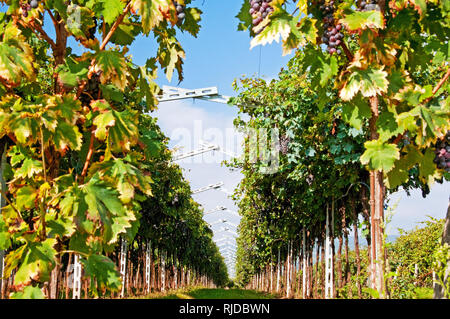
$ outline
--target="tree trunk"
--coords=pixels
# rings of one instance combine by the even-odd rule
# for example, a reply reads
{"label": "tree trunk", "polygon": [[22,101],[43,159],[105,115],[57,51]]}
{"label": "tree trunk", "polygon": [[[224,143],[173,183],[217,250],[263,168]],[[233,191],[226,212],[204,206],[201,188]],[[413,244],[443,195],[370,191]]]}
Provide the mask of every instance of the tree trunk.
{"label": "tree trunk", "polygon": [[[372,284],[372,288],[377,290],[381,298],[385,298],[385,290],[384,273],[385,259],[383,243],[383,235],[384,231],[382,228],[384,217],[384,192],[383,175],[382,171],[371,170],[370,173],[370,202],[371,224],[371,264],[372,276],[371,280]],[[378,139],[379,135],[377,132],[376,123],[379,117],[378,102],[378,96],[370,97],[370,105],[372,113],[372,116],[369,122],[370,130],[370,139],[374,140]]]}
{"label": "tree trunk", "polygon": [[342,249],[343,241],[341,233],[338,238],[339,244],[337,254],[337,285],[340,290],[342,287],[343,282],[342,281]]}

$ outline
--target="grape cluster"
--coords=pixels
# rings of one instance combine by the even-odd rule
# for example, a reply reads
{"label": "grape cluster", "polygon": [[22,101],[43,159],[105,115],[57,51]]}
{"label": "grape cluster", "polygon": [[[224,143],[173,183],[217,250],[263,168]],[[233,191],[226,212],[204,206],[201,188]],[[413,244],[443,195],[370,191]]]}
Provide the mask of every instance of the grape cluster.
{"label": "grape cluster", "polygon": [[334,0],[327,2],[321,2],[319,9],[321,10],[323,17],[322,21],[323,21],[324,32],[321,39],[322,42],[327,45],[327,51],[331,54],[338,53],[336,54],[341,54],[341,50],[336,48],[342,43],[343,36],[344,37],[341,31],[343,27],[341,24],[335,24],[335,20],[333,15],[334,11]]}
{"label": "grape cluster", "polygon": [[282,135],[280,138],[280,152],[284,155],[286,155],[288,153],[290,141],[290,137],[285,135]]}
{"label": "grape cluster", "polygon": [[87,38],[93,40],[95,39],[95,35],[97,27],[98,25],[97,20],[95,17],[93,18],[94,26],[88,30]]}
{"label": "grape cluster", "polygon": [[25,17],[28,17],[28,10],[29,12],[32,8],[33,9],[37,8],[39,4],[37,0],[30,0],[32,1],[22,2],[21,1],[21,6],[23,13],[21,14]]}
{"label": "grape cluster", "polygon": [[97,99],[99,95],[100,89],[100,78],[102,74],[102,71],[97,71],[92,74],[88,80],[85,87],[85,92],[89,93],[87,94],[82,94],[80,97],[80,101],[85,105],[89,105],[92,99]]}
{"label": "grape cluster", "polygon": [[185,6],[184,6],[180,4],[176,1],[172,1],[176,9],[178,19],[178,23],[181,24],[185,18]]}
{"label": "grape cluster", "polygon": [[357,11],[370,11],[375,10],[380,11],[380,8],[378,4],[378,0],[362,0],[358,3],[357,7],[358,5]]}
{"label": "grape cluster", "polygon": [[443,169],[447,172],[450,173],[450,131],[447,131],[445,138],[441,141],[437,143],[435,153],[436,155],[434,161],[437,164],[438,168]]}
{"label": "grape cluster", "polygon": [[252,24],[254,27],[259,25],[270,13],[274,11],[274,9],[269,4],[273,1],[271,0],[249,0],[251,8],[250,8],[249,12],[253,19]]}

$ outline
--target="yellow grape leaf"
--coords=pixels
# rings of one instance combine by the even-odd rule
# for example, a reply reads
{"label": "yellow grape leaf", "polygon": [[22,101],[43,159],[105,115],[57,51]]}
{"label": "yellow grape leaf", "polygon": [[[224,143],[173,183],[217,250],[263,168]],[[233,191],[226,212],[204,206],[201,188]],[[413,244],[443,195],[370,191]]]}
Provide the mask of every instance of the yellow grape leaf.
{"label": "yellow grape leaf", "polygon": [[0,77],[1,81],[4,85],[13,86],[19,85],[22,81],[24,79],[28,81],[33,81],[35,76],[33,65],[34,54],[31,48],[26,42],[25,38],[21,35],[21,31],[16,27],[11,24],[9,24],[3,32],[3,39],[0,43]]}
{"label": "yellow grape leaf", "polygon": [[143,32],[147,34],[157,25],[164,20],[164,13],[168,14],[169,11],[172,5],[172,0],[132,0],[132,11],[137,14],[141,16]]}

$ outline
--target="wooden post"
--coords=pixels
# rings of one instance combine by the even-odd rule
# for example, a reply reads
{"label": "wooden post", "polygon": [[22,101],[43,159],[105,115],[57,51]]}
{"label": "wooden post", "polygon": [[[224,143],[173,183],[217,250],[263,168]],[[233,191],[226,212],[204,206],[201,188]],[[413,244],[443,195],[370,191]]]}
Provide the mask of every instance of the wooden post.
{"label": "wooden post", "polygon": [[304,228],[303,227],[302,234],[302,298],[305,299],[306,299],[307,293],[306,289],[307,283],[306,279],[307,277],[307,270],[306,251],[306,232]]}
{"label": "wooden post", "polygon": [[[6,183],[3,177],[4,168],[6,163],[6,153],[7,147],[6,143],[3,147],[1,159],[0,176],[0,185],[2,192],[0,192],[0,219],[2,213],[1,209],[5,206],[6,202],[6,200],[2,194],[6,194]],[[3,285],[4,279],[3,281],[4,273],[4,262],[5,252],[4,250],[0,250],[0,298],[4,299],[3,292]]]}
{"label": "wooden post", "polygon": [[277,271],[277,281],[276,288],[277,294],[280,290],[280,273],[281,269],[280,260],[280,248],[278,248],[278,254]]}

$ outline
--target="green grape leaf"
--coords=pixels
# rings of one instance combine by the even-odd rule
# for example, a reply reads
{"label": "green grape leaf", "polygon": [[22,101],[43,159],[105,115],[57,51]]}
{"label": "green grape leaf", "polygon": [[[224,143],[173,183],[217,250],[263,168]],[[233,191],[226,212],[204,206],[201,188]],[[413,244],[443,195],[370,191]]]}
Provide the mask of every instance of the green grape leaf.
{"label": "green grape leaf", "polygon": [[82,145],[82,135],[79,131],[78,127],[70,124],[66,122],[60,121],[58,125],[53,136],[53,142],[58,150],[67,150],[68,146],[73,150],[80,150]]}
{"label": "green grape leaf", "polygon": [[332,56],[329,61],[329,62],[319,58],[320,61],[322,65],[322,71],[320,74],[320,84],[323,88],[326,84],[328,84],[329,80],[333,78],[338,73],[338,69],[337,60],[334,56]]}
{"label": "green grape leaf", "polygon": [[379,139],[383,141],[387,141],[388,140],[392,137],[397,135],[403,133],[403,130],[399,126],[397,122],[394,114],[386,110],[380,114],[376,124],[378,135],[379,133]]}
{"label": "green grape leaf", "polygon": [[11,236],[8,230],[8,227],[4,220],[0,216],[0,250],[6,250],[10,248],[11,244]]}
{"label": "green grape leaf", "polygon": [[122,12],[125,7],[125,3],[120,0],[99,0],[97,1],[93,0],[89,0],[86,5],[95,12],[96,16],[103,16],[106,23],[109,24],[113,24]]}
{"label": "green grape leaf", "polygon": [[156,157],[160,154],[162,146],[157,134],[158,133],[153,130],[146,127],[139,127],[141,134],[140,140],[144,143],[145,147],[143,151],[144,151],[146,157],[149,158]]}
{"label": "green grape leaf", "polygon": [[406,153],[399,158],[399,159],[395,161],[394,168],[385,175],[385,184],[388,188],[393,189],[398,187],[405,183],[409,180],[409,170],[415,166],[421,159],[423,155],[417,148],[411,145],[408,145],[402,149],[402,153]]}
{"label": "green grape leaf", "polygon": [[170,30],[158,28],[155,32],[159,46],[158,51],[158,61],[165,72],[168,80],[171,81],[175,69],[177,70],[178,74],[179,81],[181,82],[183,78],[182,70],[183,58],[185,58],[185,53],[175,36],[175,30]]}
{"label": "green grape leaf", "polygon": [[411,112],[415,112],[421,118],[422,122],[422,129],[416,133],[418,133],[416,139],[420,145],[424,145],[428,146],[432,143],[438,138],[445,136],[445,135],[450,128],[450,105],[445,105],[444,101],[440,107],[432,107],[418,106]]}
{"label": "green grape leaf", "polygon": [[21,291],[12,293],[10,296],[11,299],[45,299],[45,295],[44,294],[40,288],[36,286],[27,286]]}
{"label": "green grape leaf", "polygon": [[428,148],[420,159],[418,165],[419,163],[419,178],[423,180],[422,181],[431,185],[437,176],[434,176],[438,173],[437,170],[436,164],[434,163],[435,155],[433,149],[429,148]]}
{"label": "green grape leaf", "polygon": [[185,17],[184,21],[182,25],[183,30],[185,30],[191,34],[192,36],[197,37],[198,34],[200,30],[200,24],[202,11],[196,8],[186,8],[184,12],[185,12]]}
{"label": "green grape leaf", "polygon": [[141,190],[145,195],[152,196],[150,184],[152,181],[150,176],[144,176],[140,170],[135,166],[121,159],[114,159],[116,160],[111,160],[93,164],[89,171],[90,175],[98,174],[103,179],[107,179],[110,183],[115,185],[120,194],[120,199],[125,203],[129,203],[134,197],[135,191],[135,187]]}
{"label": "green grape leaf", "polygon": [[111,148],[114,152],[118,152],[130,150],[130,147],[136,144],[138,140],[137,117],[137,112],[126,110],[122,112],[118,112],[112,109],[106,101],[102,100],[94,101],[92,102],[93,108],[98,107],[103,108],[103,111],[95,117],[93,122],[96,126],[95,135],[99,140],[105,140],[108,136]]}
{"label": "green grape leaf", "polygon": [[126,232],[127,228],[131,227],[131,223],[134,219],[134,215],[128,213],[119,199],[119,195],[118,192],[110,187],[104,182],[100,180],[96,174],[95,176],[91,178],[87,184],[82,187],[85,194],[84,198],[88,206],[89,219],[95,222],[101,221],[103,229],[103,236],[105,244],[109,244],[117,242],[119,234]]}
{"label": "green grape leaf", "polygon": [[85,39],[89,29],[95,26],[93,18],[94,18],[94,12],[89,9],[89,8],[75,4],[69,4],[67,7],[67,14],[65,24],[66,30],[76,38],[79,39]]}
{"label": "green grape leaf", "polygon": [[120,52],[109,50],[103,50],[96,53],[95,58],[96,63],[94,68],[94,72],[101,71],[100,80],[102,84],[112,84],[121,90],[125,89],[128,83],[127,77],[129,74],[128,67],[124,56]]}
{"label": "green grape leaf", "polygon": [[365,11],[353,12],[347,15],[343,18],[338,21],[345,26],[347,30],[351,31],[355,31],[368,28],[375,29],[375,28],[380,29],[384,29],[384,19],[381,11]]}
{"label": "green grape leaf", "polygon": [[280,40],[280,36],[283,41],[287,40],[291,31],[292,16],[289,15],[285,10],[279,9],[278,11],[274,11],[271,15],[268,16],[269,22],[259,34],[251,40],[250,49],[251,49],[258,45],[263,45],[270,44],[274,41],[278,43]]}
{"label": "green grape leaf", "polygon": [[43,170],[42,162],[31,158],[26,158],[23,162],[21,167],[16,170],[14,174],[14,177],[19,178],[33,178],[34,175],[40,174]]}
{"label": "green grape leaf", "polygon": [[250,2],[248,1],[242,1],[242,6],[239,12],[236,17],[239,21],[237,31],[242,31],[251,30],[252,22],[252,17],[249,12],[250,8]]}
{"label": "green grape leaf", "polygon": [[164,19],[164,14],[167,14],[171,8],[172,2],[167,0],[132,0],[132,11],[137,14],[141,16],[143,32],[147,35],[154,27],[159,25]]}
{"label": "green grape leaf", "polygon": [[100,88],[102,92],[104,98],[107,100],[118,102],[123,102],[124,98],[123,92],[121,92],[118,88],[111,84],[107,84],[107,85],[100,84]]}
{"label": "green grape leaf", "polygon": [[21,263],[14,278],[14,285],[19,287],[29,285],[32,281],[45,282],[50,280],[50,274],[55,264],[56,251],[54,247],[57,242],[55,238],[48,238],[42,242],[32,242],[27,244],[23,256]]}
{"label": "green grape leaf", "polygon": [[34,202],[37,196],[37,192],[36,189],[31,186],[24,186],[19,189],[16,194],[16,207],[21,211],[24,209],[30,209],[36,206]]}
{"label": "green grape leaf", "polygon": [[35,75],[33,64],[34,55],[31,48],[26,41],[26,40],[19,29],[10,23],[3,31],[3,38],[0,44],[0,78],[3,84],[8,84],[11,86],[18,86],[23,80],[28,81],[34,81]]}
{"label": "green grape leaf", "polygon": [[[125,18],[123,24],[120,24],[112,35],[110,39],[111,42],[115,44],[120,45],[127,46],[132,44],[141,31],[142,31],[140,26],[132,24],[130,23],[132,22]],[[108,28],[104,31],[108,32],[111,28]]]}
{"label": "green grape leaf", "polygon": [[349,101],[359,92],[365,97],[370,97],[378,95],[386,92],[388,87],[387,72],[380,69],[374,69],[370,68],[365,70],[359,69],[353,70],[348,79],[345,83],[339,94],[341,98],[345,101]]}
{"label": "green grape leaf", "polygon": [[351,100],[351,102],[347,102],[343,104],[342,114],[342,118],[349,124],[356,129],[359,130],[361,129],[365,120],[369,119],[372,115],[370,108],[367,102],[359,96]]}
{"label": "green grape leaf", "polygon": [[97,288],[96,288],[94,284],[91,285],[91,290],[93,289],[94,294],[98,295],[97,289],[101,290],[104,288],[107,288],[116,291],[120,288],[122,284],[120,274],[117,269],[113,261],[111,261],[108,257],[101,255],[93,254],[85,258],[81,259],[86,276],[94,278],[97,283]]}
{"label": "green grape leaf", "polygon": [[63,85],[68,88],[72,88],[77,86],[83,80],[87,80],[88,69],[89,63],[88,61],[80,61],[82,62],[77,61],[72,57],[68,57],[65,62],[65,64],[58,65],[55,71],[58,73],[59,81]]}
{"label": "green grape leaf", "polygon": [[375,140],[371,141],[364,142],[365,152],[361,155],[360,160],[363,165],[368,165],[371,170],[381,170],[385,172],[389,172],[394,166],[395,160],[399,159],[400,153],[396,145],[386,143],[381,140]]}

